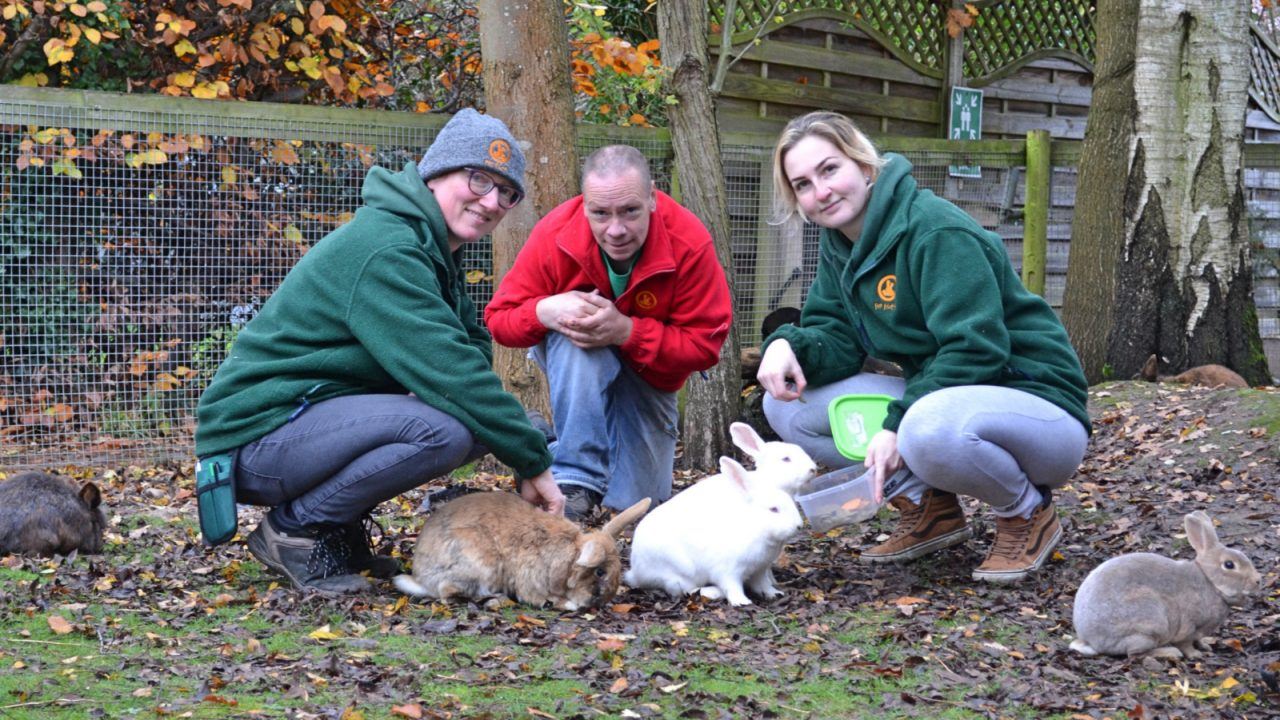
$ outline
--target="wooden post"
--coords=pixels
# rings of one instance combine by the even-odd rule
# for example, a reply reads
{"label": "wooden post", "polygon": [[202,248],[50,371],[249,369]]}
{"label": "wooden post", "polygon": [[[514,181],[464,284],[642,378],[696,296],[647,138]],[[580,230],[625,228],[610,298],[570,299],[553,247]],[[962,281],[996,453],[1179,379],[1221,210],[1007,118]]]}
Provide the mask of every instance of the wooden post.
{"label": "wooden post", "polygon": [[[943,59],[944,67],[944,76],[939,97],[939,106],[942,110],[938,130],[938,137],[948,138],[949,115],[947,110],[950,106],[952,88],[966,86],[963,74],[964,50],[964,34],[962,31],[956,38],[946,34],[946,42]],[[964,0],[951,0],[949,6],[953,9],[962,9],[964,5]]]}
{"label": "wooden post", "polygon": [[1022,282],[1026,288],[1043,297],[1045,293],[1048,222],[1051,179],[1052,175],[1050,137],[1048,130],[1032,130],[1027,133],[1026,150],[1026,186],[1024,210],[1024,233],[1022,255]]}

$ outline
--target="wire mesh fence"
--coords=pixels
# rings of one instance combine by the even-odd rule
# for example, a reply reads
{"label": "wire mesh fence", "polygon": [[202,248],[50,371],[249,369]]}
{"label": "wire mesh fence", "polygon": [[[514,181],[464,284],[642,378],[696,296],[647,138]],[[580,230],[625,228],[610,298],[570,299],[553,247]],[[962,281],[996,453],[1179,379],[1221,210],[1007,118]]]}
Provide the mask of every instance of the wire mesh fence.
{"label": "wire mesh fence", "polygon": [[[196,401],[239,332],[310,245],[347,220],[360,204],[360,182],[373,164],[395,169],[417,160],[446,118],[419,115],[224,103],[72,92],[0,98],[0,470],[76,463],[127,462],[189,456]],[[761,318],[779,306],[800,306],[817,269],[817,231],[811,226],[771,224],[771,147],[763,143],[724,147],[737,298],[734,312],[745,346],[759,343]],[[981,166],[979,178],[955,178],[947,170],[958,158],[940,152],[906,152],[920,184],[955,202],[1004,239],[1015,266],[1020,266],[1025,170],[1017,153],[966,154],[965,164]],[[1061,302],[1075,185],[1074,168],[1054,168],[1046,297],[1056,306]],[[462,262],[478,309],[493,291],[489,246],[477,242],[465,251]],[[661,133],[626,135],[650,159],[658,186],[668,190],[672,181],[671,149]],[[579,133],[579,154],[617,140],[616,128],[583,127]]]}

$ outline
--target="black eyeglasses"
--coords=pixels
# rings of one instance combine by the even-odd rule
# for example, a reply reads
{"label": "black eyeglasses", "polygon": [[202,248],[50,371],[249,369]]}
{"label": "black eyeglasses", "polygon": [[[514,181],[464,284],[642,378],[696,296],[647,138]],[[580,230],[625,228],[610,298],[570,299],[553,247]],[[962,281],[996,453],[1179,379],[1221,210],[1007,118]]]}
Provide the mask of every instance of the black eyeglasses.
{"label": "black eyeglasses", "polygon": [[500,206],[506,209],[511,209],[522,200],[523,194],[513,186],[496,182],[487,174],[474,169],[468,168],[469,177],[468,182],[470,191],[479,196],[484,196],[496,187],[498,191],[498,201]]}

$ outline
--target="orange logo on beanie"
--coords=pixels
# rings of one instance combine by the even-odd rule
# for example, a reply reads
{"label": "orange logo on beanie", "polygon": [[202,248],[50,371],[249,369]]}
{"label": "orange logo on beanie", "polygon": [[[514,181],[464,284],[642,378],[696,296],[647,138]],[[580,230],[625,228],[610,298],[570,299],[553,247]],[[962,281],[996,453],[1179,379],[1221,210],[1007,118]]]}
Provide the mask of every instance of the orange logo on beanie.
{"label": "orange logo on beanie", "polygon": [[647,310],[653,309],[657,304],[658,301],[656,295],[650,291],[642,291],[636,295],[636,304],[640,309]]}
{"label": "orange logo on beanie", "polygon": [[505,140],[500,138],[492,141],[489,145],[488,151],[491,158],[500,165],[504,165],[510,161],[512,152],[509,143]]}
{"label": "orange logo on beanie", "polygon": [[879,280],[876,289],[878,297],[883,301],[887,303],[892,302],[896,299],[896,275],[886,275]]}

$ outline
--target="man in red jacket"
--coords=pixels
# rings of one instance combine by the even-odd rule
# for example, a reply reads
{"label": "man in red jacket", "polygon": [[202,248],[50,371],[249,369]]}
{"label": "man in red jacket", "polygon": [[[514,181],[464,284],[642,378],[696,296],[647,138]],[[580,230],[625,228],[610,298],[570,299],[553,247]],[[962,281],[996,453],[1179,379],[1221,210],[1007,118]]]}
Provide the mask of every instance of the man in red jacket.
{"label": "man in red jacket", "polygon": [[548,378],[557,442],[552,445],[554,475],[566,497],[566,517],[582,520],[600,504],[620,510],[647,496],[657,503],[670,497],[675,447],[678,431],[676,394],[690,374],[714,366],[729,329],[731,306],[727,281],[708,231],[694,215],[654,187],[646,158],[632,146],[616,145],[597,149],[584,163],[581,195],[563,203],[539,221],[484,312],[487,325],[496,342],[513,347],[528,347]]}

